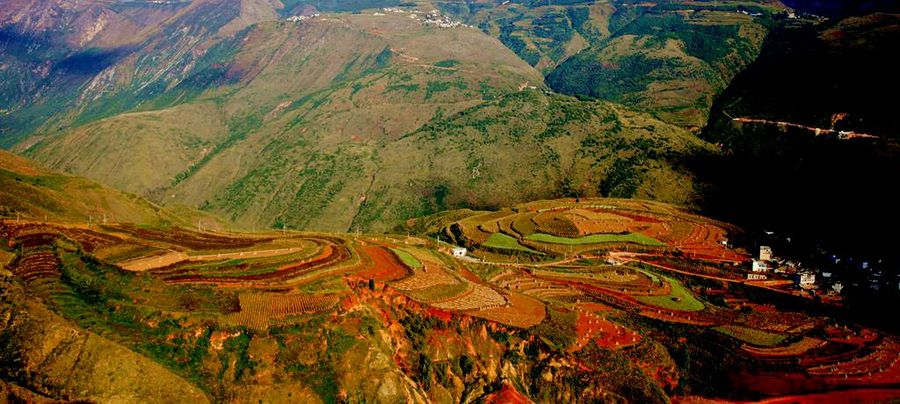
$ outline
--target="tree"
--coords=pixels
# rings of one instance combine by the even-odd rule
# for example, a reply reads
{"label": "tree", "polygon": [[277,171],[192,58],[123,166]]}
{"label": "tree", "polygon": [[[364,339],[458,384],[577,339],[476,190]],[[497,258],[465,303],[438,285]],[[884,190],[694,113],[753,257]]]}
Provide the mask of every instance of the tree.
{"label": "tree", "polygon": [[432,362],[430,358],[425,354],[420,354],[418,360],[418,379],[427,390],[430,387],[431,379],[430,375],[432,370]]}
{"label": "tree", "polygon": [[472,360],[466,355],[462,355],[459,359],[459,365],[462,372],[463,376],[467,376],[474,368],[474,364]]}

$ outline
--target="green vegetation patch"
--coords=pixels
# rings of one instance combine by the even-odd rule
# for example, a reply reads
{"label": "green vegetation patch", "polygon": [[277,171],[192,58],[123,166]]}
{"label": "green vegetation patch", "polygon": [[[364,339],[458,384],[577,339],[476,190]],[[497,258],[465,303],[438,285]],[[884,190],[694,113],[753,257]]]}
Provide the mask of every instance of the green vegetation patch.
{"label": "green vegetation patch", "polygon": [[597,234],[574,238],[563,237],[542,233],[535,233],[525,237],[526,240],[556,244],[575,245],[610,243],[617,243],[626,242],[654,246],[661,246],[665,244],[648,236],[639,233],[617,234]]}
{"label": "green vegetation patch", "polygon": [[781,343],[786,339],[785,335],[773,333],[735,325],[725,325],[712,328],[718,332],[746,343],[757,346],[770,347],[775,346]]}
{"label": "green vegetation patch", "polygon": [[518,243],[517,239],[511,236],[501,233],[492,233],[482,245],[486,247],[522,251],[531,252],[535,252],[535,251]]}
{"label": "green vegetation patch", "polygon": [[443,60],[435,63],[434,66],[438,67],[447,68],[451,68],[456,66],[460,64],[461,63],[457,60],[453,59],[446,59],[448,60]]}
{"label": "green vegetation patch", "polygon": [[684,311],[699,311],[704,309],[704,304],[696,298],[680,283],[672,279],[666,278],[671,286],[671,290],[670,294],[663,296],[637,296],[636,298],[643,303],[671,310]]}
{"label": "green vegetation patch", "polygon": [[415,257],[410,253],[403,250],[391,248],[391,251],[395,253],[399,259],[403,262],[403,264],[411,268],[416,268],[414,269],[422,268],[423,264]]}
{"label": "green vegetation patch", "polygon": [[575,343],[575,337],[577,334],[577,327],[576,325],[578,316],[576,312],[555,307],[549,306],[547,312],[547,316],[543,322],[533,328],[532,332],[544,340],[549,345],[559,350],[563,350],[571,346]]}

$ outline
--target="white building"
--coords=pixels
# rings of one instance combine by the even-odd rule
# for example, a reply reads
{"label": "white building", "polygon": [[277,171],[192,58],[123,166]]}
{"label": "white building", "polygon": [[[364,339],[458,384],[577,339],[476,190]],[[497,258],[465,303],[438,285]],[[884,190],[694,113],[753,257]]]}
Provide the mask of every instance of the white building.
{"label": "white building", "polygon": [[751,268],[752,272],[767,272],[769,268],[768,269],[768,265],[764,262],[759,260],[752,260],[752,264]]}
{"label": "white building", "polygon": [[467,249],[462,247],[456,247],[452,249],[452,256],[457,257],[463,257],[467,255]]}
{"label": "white building", "polygon": [[816,278],[816,274],[811,271],[804,271],[796,274],[796,282],[801,288],[805,287],[809,287],[814,285]]}
{"label": "white building", "polygon": [[759,253],[759,260],[762,261],[767,261],[772,260],[772,251],[771,247],[767,246],[760,246]]}
{"label": "white building", "polygon": [[843,288],[843,284],[840,282],[836,282],[832,287],[831,289],[835,292],[834,293],[839,295],[841,292]]}

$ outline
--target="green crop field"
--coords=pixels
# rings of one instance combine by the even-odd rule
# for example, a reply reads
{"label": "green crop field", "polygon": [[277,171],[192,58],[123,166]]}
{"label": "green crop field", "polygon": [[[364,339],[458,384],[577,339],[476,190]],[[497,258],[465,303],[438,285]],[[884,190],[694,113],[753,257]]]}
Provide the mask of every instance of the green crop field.
{"label": "green crop field", "polygon": [[682,285],[678,282],[671,279],[665,278],[671,285],[671,294],[662,296],[638,296],[636,297],[640,302],[671,310],[686,311],[699,311],[705,309],[703,303],[697,299]]}
{"label": "green crop field", "polygon": [[519,244],[517,239],[502,233],[493,233],[488,238],[486,242],[481,245],[487,247],[505,249],[524,251],[534,253],[535,251]]}
{"label": "green crop field", "polygon": [[542,233],[537,233],[529,235],[525,238],[526,240],[557,244],[576,245],[626,242],[646,245],[657,246],[665,245],[664,243],[639,233],[619,234],[597,234],[574,238],[561,237]]}
{"label": "green crop field", "polygon": [[714,328],[716,331],[752,345],[769,347],[777,345],[784,341],[786,337],[785,335],[768,332],[740,326],[732,325],[724,325]]}
{"label": "green crop field", "polygon": [[423,264],[416,258],[411,254],[403,250],[397,249],[392,248],[391,251],[395,253],[399,257],[403,264],[411,268],[422,268]]}

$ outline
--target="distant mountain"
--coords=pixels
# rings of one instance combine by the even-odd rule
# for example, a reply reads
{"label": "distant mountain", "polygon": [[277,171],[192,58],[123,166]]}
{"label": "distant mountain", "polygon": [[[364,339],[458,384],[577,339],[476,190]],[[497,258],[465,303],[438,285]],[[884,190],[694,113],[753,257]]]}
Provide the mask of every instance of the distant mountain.
{"label": "distant mountain", "polygon": [[731,79],[756,57],[767,31],[773,24],[772,15],[784,9],[778,1],[705,3],[676,0],[653,2],[616,1],[606,2],[584,1],[510,1],[498,6],[489,1],[453,2],[437,3],[442,9],[455,14],[499,39],[523,59],[547,75],[547,84],[556,91],[573,96],[602,99],[624,104],[637,110],[649,112],[659,119],[697,131],[705,124],[714,97],[725,88]]}
{"label": "distant mountain", "polygon": [[[47,23],[21,16],[41,15],[40,11],[5,16],[3,54],[7,64],[3,92],[11,104],[0,115],[1,143],[52,168],[79,174],[168,206],[185,205],[224,215],[242,227],[285,227],[340,231],[351,229],[386,230],[405,219],[457,207],[483,208],[564,195],[643,197],[694,206],[699,194],[686,162],[695,154],[716,154],[715,148],[691,135],[703,125],[713,99],[754,56],[781,6],[772,2],[707,4],[670,0],[657,3],[527,2],[496,3],[491,1],[422,3],[236,0],[175,3],[116,2],[73,6],[58,0],[33,0],[30,7],[47,11]],[[100,14],[116,24],[81,24]],[[552,88],[581,99],[552,94],[543,80],[546,73]]]}
{"label": "distant mountain", "polygon": [[705,125],[713,100],[728,84],[733,77],[755,59],[770,26],[774,24],[771,17],[779,8],[762,4],[749,6],[737,5],[703,7],[694,3],[664,2],[657,5],[653,3],[624,4],[611,15],[608,25],[610,34],[565,61],[548,75],[548,85],[564,94],[603,99],[624,104],[637,110],[650,112],[662,120],[697,131]]}

